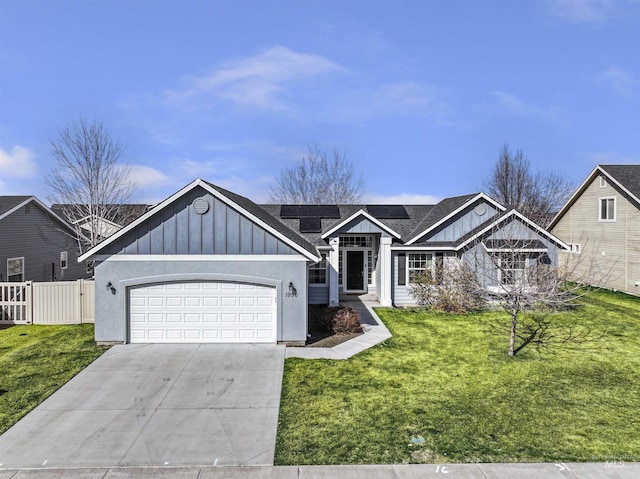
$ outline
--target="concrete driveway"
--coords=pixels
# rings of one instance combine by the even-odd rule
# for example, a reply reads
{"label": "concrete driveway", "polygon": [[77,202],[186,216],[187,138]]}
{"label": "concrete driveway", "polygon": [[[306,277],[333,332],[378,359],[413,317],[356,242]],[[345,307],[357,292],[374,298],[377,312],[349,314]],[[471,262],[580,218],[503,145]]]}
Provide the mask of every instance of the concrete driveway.
{"label": "concrete driveway", "polygon": [[4,434],[0,438],[0,468],[110,467],[129,466],[273,465],[285,348],[277,345],[233,345],[211,344],[177,345],[149,345],[119,345],[112,348]]}

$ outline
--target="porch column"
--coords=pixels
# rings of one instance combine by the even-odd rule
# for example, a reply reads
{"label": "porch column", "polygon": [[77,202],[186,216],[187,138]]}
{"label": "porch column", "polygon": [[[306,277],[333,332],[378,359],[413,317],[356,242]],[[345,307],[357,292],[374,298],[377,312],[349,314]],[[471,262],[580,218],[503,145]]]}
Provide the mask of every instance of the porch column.
{"label": "porch column", "polygon": [[380,305],[387,307],[392,306],[391,291],[391,283],[393,279],[392,271],[391,252],[391,248],[392,238],[388,237],[382,237],[380,240],[380,255],[379,262],[381,270],[380,273],[380,285],[378,285],[378,294]]}
{"label": "porch column", "polygon": [[339,303],[339,289],[338,281],[339,259],[339,237],[333,237],[328,241],[331,248],[328,259],[329,263],[328,273],[329,287],[329,306],[337,306]]}

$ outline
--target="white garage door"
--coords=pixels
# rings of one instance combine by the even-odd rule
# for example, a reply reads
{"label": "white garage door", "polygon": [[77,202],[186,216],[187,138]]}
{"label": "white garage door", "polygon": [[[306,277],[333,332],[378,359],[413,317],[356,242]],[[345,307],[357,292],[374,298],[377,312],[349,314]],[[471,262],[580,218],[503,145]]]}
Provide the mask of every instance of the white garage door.
{"label": "white garage door", "polygon": [[188,282],[184,283],[167,283],[130,289],[130,339],[131,343],[184,342],[222,342],[226,343],[257,342],[275,342],[277,322],[275,288],[260,285],[224,282]]}

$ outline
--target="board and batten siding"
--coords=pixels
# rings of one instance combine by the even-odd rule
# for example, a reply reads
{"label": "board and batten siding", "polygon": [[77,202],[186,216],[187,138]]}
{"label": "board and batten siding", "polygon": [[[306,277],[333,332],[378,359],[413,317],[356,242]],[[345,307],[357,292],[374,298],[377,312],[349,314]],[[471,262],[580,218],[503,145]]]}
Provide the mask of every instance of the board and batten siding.
{"label": "board and batten siding", "polygon": [[[471,231],[497,214],[498,210],[491,204],[483,200],[479,200],[468,207],[458,215],[439,226],[433,231],[418,240],[417,242],[430,241],[455,241]],[[476,211],[476,207],[481,205],[484,207],[484,213],[480,215]]]}
{"label": "board and batten siding", "polygon": [[384,230],[375,224],[365,217],[359,216],[340,228],[339,234],[380,234],[384,237],[389,237],[390,235]]}
{"label": "board and batten siding", "polygon": [[[86,265],[77,262],[78,252],[77,241],[72,237],[71,232],[65,232],[61,224],[45,210],[32,200],[0,221],[0,281],[7,281],[7,259],[24,257],[24,281],[34,281],[73,280],[86,278],[92,276],[86,272]],[[60,268],[60,253],[65,251],[68,253],[66,270]]]}
{"label": "board and batten siding", "polygon": [[[108,246],[102,254],[153,255],[285,255],[298,254],[288,245],[202,188],[195,188],[187,194],[179,198]],[[209,205],[208,211],[203,214],[198,214],[192,204],[198,198],[205,198]]]}
{"label": "board and batten siding", "polygon": [[[616,188],[607,182],[605,186],[600,186],[600,179],[597,175],[554,227],[552,233],[567,243],[580,244],[581,254],[563,253],[563,260],[567,260],[566,255],[579,262],[576,273],[581,276],[590,276],[587,270],[591,265],[591,259],[598,261],[607,269],[612,269],[603,284],[596,285],[612,289],[616,289],[636,295],[640,294],[640,286],[635,285],[636,281],[640,282],[640,210],[632,203]],[[600,198],[615,197],[615,221],[600,221]]]}

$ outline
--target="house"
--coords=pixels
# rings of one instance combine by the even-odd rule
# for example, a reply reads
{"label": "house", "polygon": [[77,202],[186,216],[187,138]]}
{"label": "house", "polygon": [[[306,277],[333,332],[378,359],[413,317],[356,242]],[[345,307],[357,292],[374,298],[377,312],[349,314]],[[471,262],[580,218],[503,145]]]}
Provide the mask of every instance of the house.
{"label": "house", "polygon": [[608,273],[598,280],[596,286],[618,290],[633,294],[640,294],[640,165],[597,165],[554,218],[548,227],[550,231],[570,245],[570,253],[578,261],[583,257],[577,268],[580,275],[586,272],[581,270],[591,267],[592,261],[585,261],[584,258],[598,258]]}
{"label": "house", "polygon": [[341,294],[373,293],[383,306],[414,304],[410,283],[416,272],[432,271],[436,276],[440,267],[449,261],[499,255],[515,240],[523,261],[510,263],[508,273],[485,276],[482,283],[489,289],[514,280],[529,261],[545,260],[557,264],[557,252],[567,245],[514,210],[508,210],[482,193],[446,199],[435,205],[258,205],[246,198],[199,179],[191,183],[80,257],[81,261],[92,259],[96,261],[96,339],[101,342],[268,342],[305,343],[307,335],[307,310],[309,304],[337,304]]}
{"label": "house", "polygon": [[45,281],[74,280],[92,276],[85,265],[77,262],[79,250],[74,230],[67,222],[55,213],[34,196],[0,196],[0,282]]}
{"label": "house", "polygon": [[90,238],[94,236],[94,229],[96,238],[98,241],[112,235],[123,227],[143,214],[152,207],[146,204],[132,204],[102,205],[96,206],[97,213],[90,214],[90,209],[88,205],[65,204],[53,204],[50,209],[62,218],[66,218],[72,225],[86,237]]}

